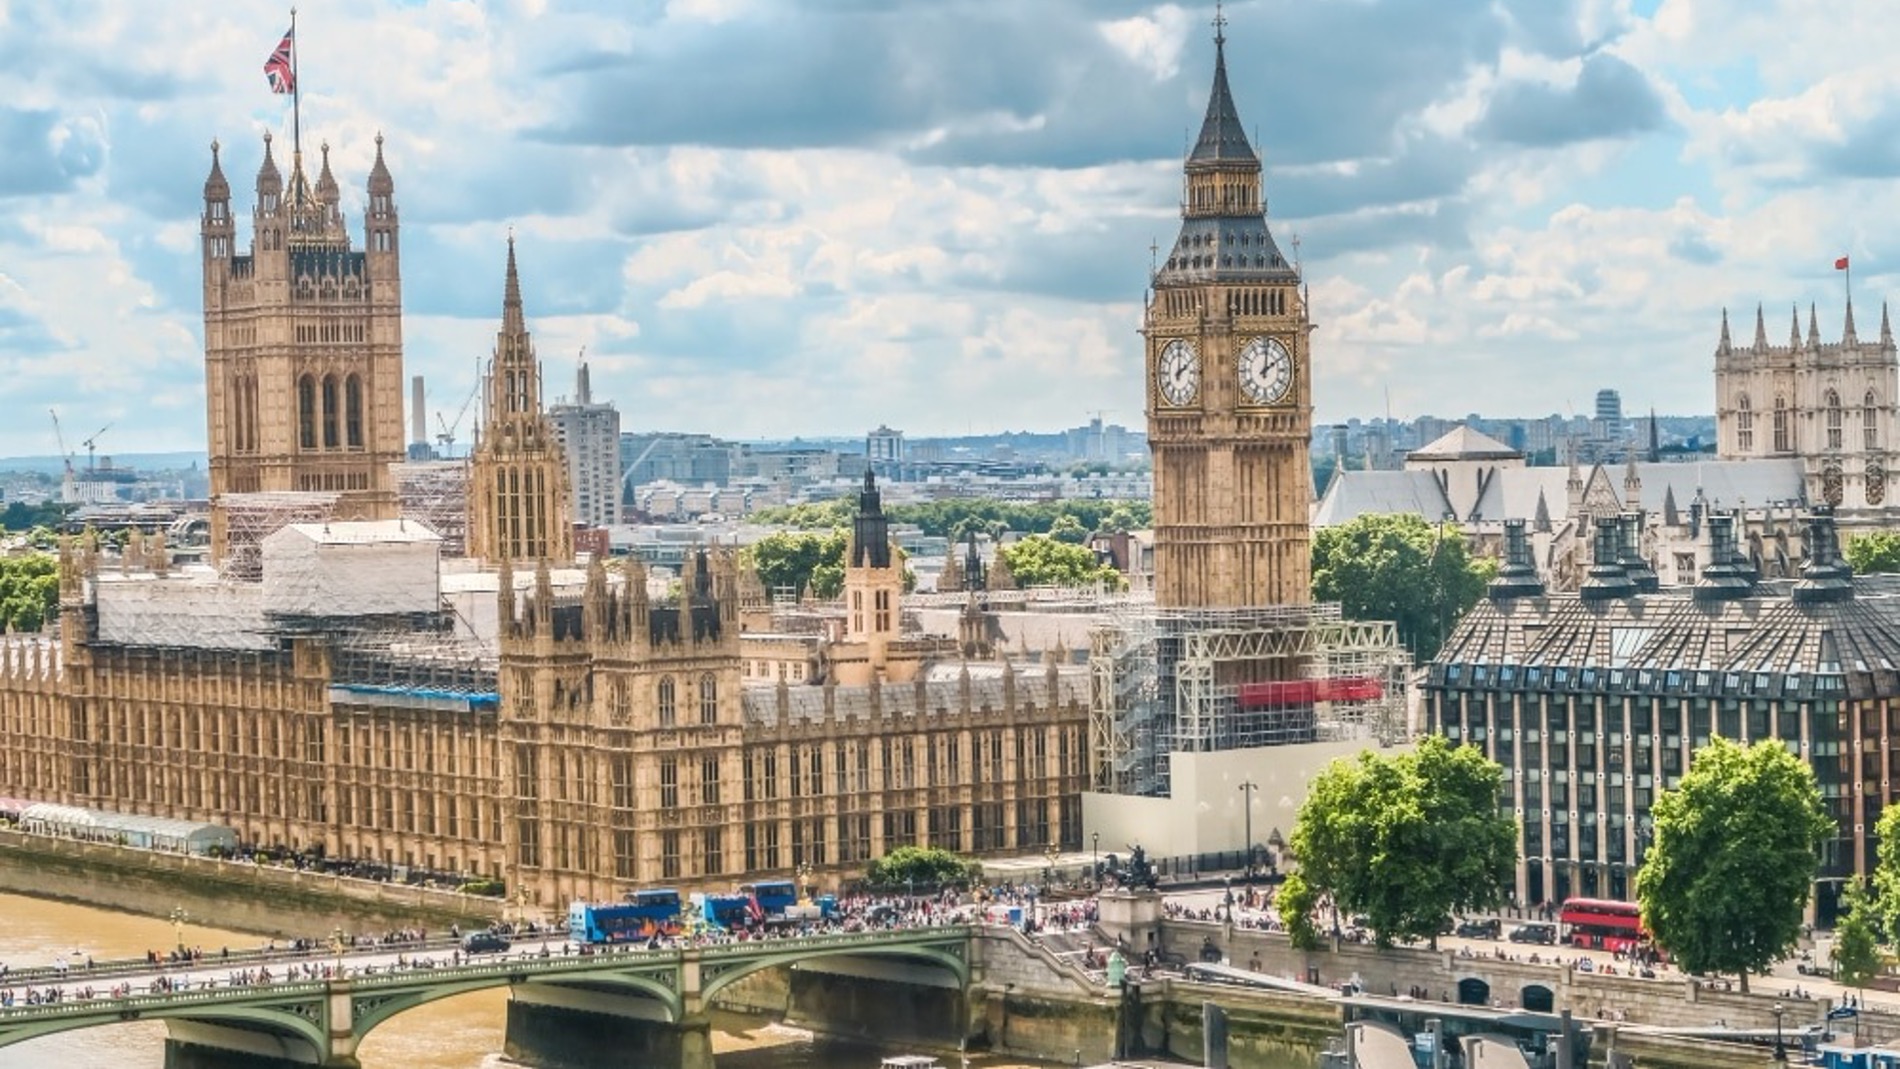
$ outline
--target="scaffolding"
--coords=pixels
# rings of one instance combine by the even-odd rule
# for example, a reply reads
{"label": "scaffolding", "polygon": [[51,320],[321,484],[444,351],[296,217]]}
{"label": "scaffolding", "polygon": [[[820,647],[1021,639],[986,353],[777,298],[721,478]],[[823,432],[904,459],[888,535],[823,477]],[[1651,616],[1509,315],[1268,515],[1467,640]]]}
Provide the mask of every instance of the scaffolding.
{"label": "scaffolding", "polygon": [[1391,623],[1345,620],[1336,604],[1229,609],[1173,610],[1132,604],[1110,615],[1107,623],[1091,632],[1091,743],[1095,791],[1164,797],[1170,790],[1170,754],[1177,752],[1213,752],[1309,742],[1363,738],[1389,744],[1405,735],[1405,687],[1410,661]]}
{"label": "scaffolding", "polygon": [[332,518],[340,494],[333,492],[266,491],[251,493],[229,493],[218,496],[212,508],[223,520],[226,542],[226,555],[220,571],[225,578],[245,582],[259,582],[262,577],[262,542],[269,535],[291,524],[323,522]]}
{"label": "scaffolding", "polygon": [[422,523],[442,538],[441,552],[444,557],[461,557],[466,555],[469,468],[467,459],[423,461],[401,463],[392,466],[402,518]]}

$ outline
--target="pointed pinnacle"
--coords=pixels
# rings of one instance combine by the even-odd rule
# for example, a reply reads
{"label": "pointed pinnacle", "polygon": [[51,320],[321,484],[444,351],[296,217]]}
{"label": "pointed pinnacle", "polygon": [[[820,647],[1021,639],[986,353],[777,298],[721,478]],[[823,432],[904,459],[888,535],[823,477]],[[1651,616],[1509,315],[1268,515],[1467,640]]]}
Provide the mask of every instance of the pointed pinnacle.
{"label": "pointed pinnacle", "polygon": [[512,233],[508,237],[506,275],[504,301],[503,332],[510,334],[522,333],[525,327],[516,260],[514,239]]}
{"label": "pointed pinnacle", "polygon": [[1763,308],[1758,301],[1757,315],[1755,331],[1754,347],[1758,350],[1765,350],[1768,346]]}
{"label": "pointed pinnacle", "polygon": [[1729,320],[1727,310],[1723,308],[1721,314],[1721,322],[1720,335],[1718,343],[1718,351],[1725,353],[1731,349],[1731,337]]}

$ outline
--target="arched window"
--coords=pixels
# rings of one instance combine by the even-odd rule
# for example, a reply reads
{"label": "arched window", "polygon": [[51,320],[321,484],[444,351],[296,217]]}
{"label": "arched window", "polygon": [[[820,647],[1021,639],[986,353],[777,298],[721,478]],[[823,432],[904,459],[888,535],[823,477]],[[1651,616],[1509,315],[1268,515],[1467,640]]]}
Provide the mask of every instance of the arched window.
{"label": "arched window", "polygon": [[1773,421],[1774,452],[1783,453],[1790,451],[1789,426],[1788,412],[1785,398],[1778,396],[1774,400]]}
{"label": "arched window", "polygon": [[304,449],[315,449],[317,444],[316,431],[316,389],[314,379],[307,374],[298,379],[299,437],[300,447]]}
{"label": "arched window", "polygon": [[322,428],[323,448],[328,449],[336,449],[339,443],[338,422],[338,395],[337,382],[334,375],[326,375],[322,381]]}
{"label": "arched window", "polygon": [[362,448],[364,444],[361,382],[359,375],[351,374],[345,381],[345,423],[346,442],[349,448]]}
{"label": "arched window", "polygon": [[700,723],[704,725],[718,724],[718,686],[715,676],[710,672],[702,675],[699,681]]}
{"label": "arched window", "polygon": [[659,726],[665,728],[676,726],[677,718],[675,683],[672,676],[662,676],[658,683],[657,692],[657,714]]}
{"label": "arched window", "polygon": [[1874,392],[1870,389],[1865,395],[1863,403],[1863,424],[1864,448],[1869,451],[1879,449],[1879,407]]}
{"label": "arched window", "polygon": [[1837,450],[1842,447],[1843,435],[1843,416],[1841,400],[1836,390],[1830,389],[1825,392],[1825,413],[1826,449]]}
{"label": "arched window", "polygon": [[1751,452],[1753,448],[1753,415],[1749,398],[1746,394],[1738,395],[1736,406],[1737,450],[1744,453]]}

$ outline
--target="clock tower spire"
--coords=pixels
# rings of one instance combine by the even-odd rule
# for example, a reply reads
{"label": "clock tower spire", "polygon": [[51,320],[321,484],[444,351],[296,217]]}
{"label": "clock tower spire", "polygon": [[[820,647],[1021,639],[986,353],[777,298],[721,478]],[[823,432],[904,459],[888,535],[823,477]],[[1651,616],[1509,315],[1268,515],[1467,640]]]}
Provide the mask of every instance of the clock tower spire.
{"label": "clock tower spire", "polygon": [[1156,598],[1162,608],[1223,608],[1306,604],[1311,596],[1309,535],[1311,399],[1308,322],[1299,269],[1283,256],[1268,227],[1260,157],[1248,141],[1230,90],[1225,60],[1226,18],[1216,13],[1214,78],[1201,130],[1184,163],[1182,224],[1175,242],[1156,274],[1144,322],[1148,432],[1154,459]]}

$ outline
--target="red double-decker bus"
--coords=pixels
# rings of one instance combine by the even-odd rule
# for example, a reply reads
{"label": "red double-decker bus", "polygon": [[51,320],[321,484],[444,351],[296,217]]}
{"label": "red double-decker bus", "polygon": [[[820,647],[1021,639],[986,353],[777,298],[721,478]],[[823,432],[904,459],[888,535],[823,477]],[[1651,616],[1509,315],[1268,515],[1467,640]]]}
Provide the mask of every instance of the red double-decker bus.
{"label": "red double-decker bus", "polygon": [[1642,928],[1639,905],[1631,902],[1582,898],[1570,898],[1563,903],[1559,915],[1565,942],[1580,948],[1621,951],[1650,944],[1648,933]]}

